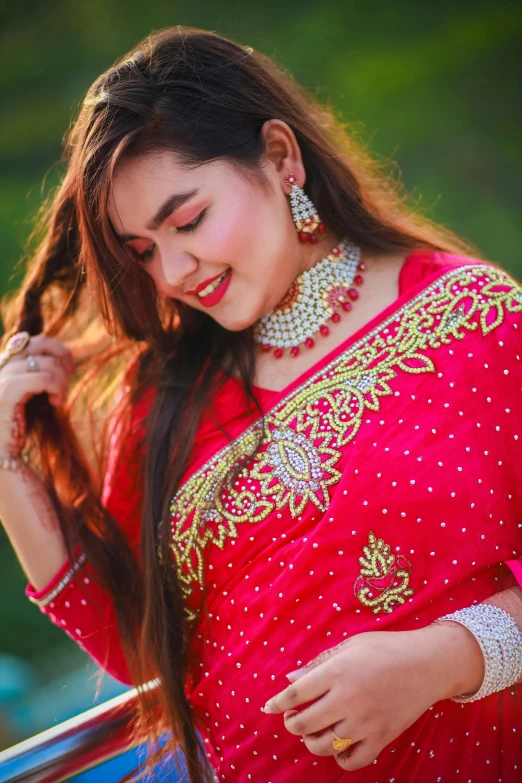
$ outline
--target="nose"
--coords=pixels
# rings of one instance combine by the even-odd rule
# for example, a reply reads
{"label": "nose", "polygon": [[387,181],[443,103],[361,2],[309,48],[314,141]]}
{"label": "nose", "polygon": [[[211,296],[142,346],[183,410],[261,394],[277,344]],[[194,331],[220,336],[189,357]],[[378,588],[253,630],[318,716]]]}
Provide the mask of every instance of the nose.
{"label": "nose", "polygon": [[161,264],[163,276],[166,285],[173,289],[181,289],[186,279],[195,272],[198,266],[198,261],[190,254],[171,248],[163,250],[161,254]]}

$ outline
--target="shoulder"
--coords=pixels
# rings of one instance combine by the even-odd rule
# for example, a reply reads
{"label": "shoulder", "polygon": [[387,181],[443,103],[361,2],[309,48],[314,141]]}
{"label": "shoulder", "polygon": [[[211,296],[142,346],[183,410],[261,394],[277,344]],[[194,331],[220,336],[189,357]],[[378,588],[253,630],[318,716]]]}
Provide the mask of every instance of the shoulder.
{"label": "shoulder", "polygon": [[472,266],[484,266],[500,270],[500,268],[489,262],[470,257],[427,248],[417,248],[406,256],[400,273],[399,284],[400,293],[404,293],[419,283],[423,282],[460,268]]}
{"label": "shoulder", "polygon": [[[452,352],[458,357],[469,355],[469,350],[482,357],[487,382],[508,384],[513,380],[520,394],[520,382],[522,374],[522,285],[510,272],[491,261],[446,252],[423,249],[417,249],[408,256],[402,270],[402,294],[415,286],[420,293],[433,289],[433,303],[431,313],[441,320],[441,327],[444,331],[442,342],[447,343],[451,333],[457,340],[452,346]],[[449,328],[450,320],[453,326]]]}

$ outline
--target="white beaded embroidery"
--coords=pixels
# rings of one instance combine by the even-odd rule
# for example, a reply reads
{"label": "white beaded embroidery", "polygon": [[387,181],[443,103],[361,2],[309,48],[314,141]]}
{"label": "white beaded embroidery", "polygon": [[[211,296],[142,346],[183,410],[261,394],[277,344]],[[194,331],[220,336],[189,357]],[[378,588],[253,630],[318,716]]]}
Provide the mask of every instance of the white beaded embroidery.
{"label": "white beaded embroidery", "polygon": [[485,673],[483,682],[479,690],[473,694],[467,694],[451,699],[459,703],[475,701],[511,686],[522,677],[522,633],[514,619],[506,612],[500,608],[491,604],[481,603],[444,616],[435,621],[450,620],[463,625],[474,635],[484,655]]}
{"label": "white beaded embroidery", "polygon": [[29,596],[29,600],[42,608],[45,607],[54,600],[71,581],[86,559],[86,554],[82,553],[56,586],[56,587],[40,599]]}

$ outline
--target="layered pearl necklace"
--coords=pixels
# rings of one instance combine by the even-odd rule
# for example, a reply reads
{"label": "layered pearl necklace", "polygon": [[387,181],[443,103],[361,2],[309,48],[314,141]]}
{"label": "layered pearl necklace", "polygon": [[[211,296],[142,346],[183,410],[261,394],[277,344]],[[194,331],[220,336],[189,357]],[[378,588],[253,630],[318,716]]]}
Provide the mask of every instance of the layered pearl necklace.
{"label": "layered pearl necklace", "polygon": [[325,257],[310,269],[305,271],[295,279],[286,295],[275,309],[258,320],[254,327],[254,340],[260,344],[263,351],[273,351],[275,358],[281,358],[287,348],[293,358],[299,355],[301,345],[311,349],[315,344],[314,335],[319,334],[325,337],[329,334],[328,320],[338,323],[341,318],[341,311],[348,312],[359,295],[354,285],[359,286],[364,282],[360,272],[365,270],[365,263],[360,261],[360,249],[345,239]]}

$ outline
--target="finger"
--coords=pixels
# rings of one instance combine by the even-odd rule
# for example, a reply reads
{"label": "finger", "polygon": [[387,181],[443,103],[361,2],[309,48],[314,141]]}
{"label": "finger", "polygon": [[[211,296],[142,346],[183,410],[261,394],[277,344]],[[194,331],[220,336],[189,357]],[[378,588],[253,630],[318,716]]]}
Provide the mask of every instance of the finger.
{"label": "finger", "polygon": [[48,354],[33,352],[26,353],[16,353],[3,368],[2,372],[9,373],[14,371],[18,373],[22,372],[27,366],[27,360],[31,355],[37,360],[39,367],[52,368],[58,367],[69,375],[74,371],[74,369],[67,358]]}
{"label": "finger", "polygon": [[[353,749],[359,746],[365,739],[361,732],[357,733],[353,724],[346,720],[341,720],[331,724],[320,732],[304,735],[303,740],[308,750],[315,755],[322,756],[326,756],[333,755],[337,757],[341,756],[349,758],[354,751]],[[339,738],[348,738],[352,740],[351,744],[347,750],[341,752],[335,749],[333,744],[334,740],[332,729]]]}
{"label": "finger", "polygon": [[297,736],[302,736],[321,732],[342,720],[346,717],[347,710],[346,705],[340,704],[331,694],[327,694],[314,702],[303,710],[292,710],[285,712],[284,718],[285,728],[291,733]]}
{"label": "finger", "polygon": [[12,384],[13,388],[0,395],[2,400],[2,410],[8,407],[10,411],[13,405],[17,403],[24,397],[28,395],[32,396],[40,393],[49,393],[50,401],[54,404],[61,404],[60,401],[66,397],[66,386],[61,380],[57,371],[41,370],[40,371],[23,373],[16,376],[16,385]]}
{"label": "finger", "polygon": [[293,682],[304,674],[320,665],[343,649],[350,640],[350,638],[346,638],[336,645],[323,651],[304,666],[285,675],[291,682]]}
{"label": "finger", "polygon": [[305,675],[296,682],[286,688],[278,694],[267,701],[263,710],[267,714],[277,714],[315,700],[319,698],[328,692],[330,687],[330,681],[325,679],[324,673],[314,670]]}
{"label": "finger", "polygon": [[[54,399],[58,402],[64,400],[67,395],[67,389],[68,385],[66,380],[60,377],[59,371],[55,370],[42,370],[38,372],[29,373],[24,376],[19,377],[26,382],[28,386],[34,384],[33,389],[29,388],[26,391],[34,394],[43,393],[48,393],[51,402],[55,404]],[[37,375],[42,375],[40,381],[33,379]]]}
{"label": "finger", "polygon": [[370,765],[373,763],[382,749],[382,747],[377,747],[374,742],[369,739],[363,739],[362,741],[355,743],[346,751],[335,754],[335,759],[337,763],[343,770],[350,771],[355,771]]}
{"label": "finger", "polygon": [[27,361],[30,355],[36,359],[39,370],[44,370],[55,371],[63,375],[63,377],[68,377],[69,372],[68,366],[64,366],[64,362],[61,358],[54,355],[38,354],[32,353],[27,355],[19,354],[12,357],[2,370],[3,375],[18,375],[27,372]]}
{"label": "finger", "polygon": [[74,361],[72,353],[62,341],[41,333],[37,335],[31,336],[27,345],[19,354],[14,354],[14,356],[41,355],[48,355],[55,356],[63,362],[64,366],[68,368],[72,371],[74,368]]}
{"label": "finger", "polygon": [[[6,390],[2,395],[2,404],[6,401],[12,402],[20,400],[20,393],[19,380],[22,375],[27,375],[27,361],[23,357],[15,361],[14,357],[1,372],[0,381],[4,381],[3,385]],[[38,355],[36,359],[38,366],[38,371],[29,371],[36,375],[41,372],[49,372],[53,374],[58,381],[63,396],[67,396],[69,384],[69,375],[60,362],[55,356]]]}

